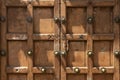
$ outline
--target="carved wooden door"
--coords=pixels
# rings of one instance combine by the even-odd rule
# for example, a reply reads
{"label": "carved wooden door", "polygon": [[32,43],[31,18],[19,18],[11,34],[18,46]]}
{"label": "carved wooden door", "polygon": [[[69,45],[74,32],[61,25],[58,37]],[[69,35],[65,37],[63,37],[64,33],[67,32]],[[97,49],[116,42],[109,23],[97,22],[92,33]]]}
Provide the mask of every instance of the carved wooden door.
{"label": "carved wooden door", "polygon": [[114,80],[119,80],[119,70],[120,44],[119,33],[120,33],[119,29],[120,17],[120,0],[0,0],[0,58],[0,80],[58,80]]}

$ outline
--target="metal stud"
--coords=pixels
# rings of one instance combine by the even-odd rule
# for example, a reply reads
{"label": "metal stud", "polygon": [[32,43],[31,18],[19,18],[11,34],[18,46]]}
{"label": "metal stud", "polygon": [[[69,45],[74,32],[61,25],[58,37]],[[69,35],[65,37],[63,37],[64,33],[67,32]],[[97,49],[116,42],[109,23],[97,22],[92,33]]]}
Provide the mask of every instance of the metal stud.
{"label": "metal stud", "polygon": [[101,68],[101,72],[104,73],[106,72],[106,68],[102,67],[104,68]]}
{"label": "metal stud", "polygon": [[6,54],[7,53],[3,50],[1,50],[0,54],[1,56],[5,56]]}
{"label": "metal stud", "polygon": [[30,24],[32,21],[32,17],[27,17],[26,19]]}
{"label": "metal stud", "polygon": [[118,16],[119,17],[115,17],[114,20],[116,23],[120,23],[120,17]]}
{"label": "metal stud", "polygon": [[59,55],[61,53],[59,51],[55,51],[54,53],[55,55]]}
{"label": "metal stud", "polygon": [[120,52],[119,51],[115,51],[114,54],[116,56],[120,55]]}
{"label": "metal stud", "polygon": [[63,16],[61,19],[61,23],[63,23],[63,25],[66,21],[66,20]]}
{"label": "metal stud", "polygon": [[67,53],[65,51],[61,51],[61,55],[64,55],[64,57]]}
{"label": "metal stud", "polygon": [[88,51],[87,55],[88,53],[88,56],[92,56],[93,54],[93,52],[92,51]]}
{"label": "metal stud", "polygon": [[28,55],[32,55],[33,51],[31,50],[30,49],[27,53]]}
{"label": "metal stud", "polygon": [[41,70],[41,72],[46,72],[46,69],[42,67]]}
{"label": "metal stud", "polygon": [[61,20],[57,17],[54,17],[55,24],[56,23],[57,23]]}
{"label": "metal stud", "polygon": [[80,69],[76,67],[75,69],[74,67],[74,72],[76,73],[80,72]]}
{"label": "metal stud", "polygon": [[1,16],[0,19],[1,22],[5,22],[5,17],[3,16]]}
{"label": "metal stud", "polygon": [[92,17],[88,17],[87,22],[90,24],[92,24],[94,20],[94,18]]}

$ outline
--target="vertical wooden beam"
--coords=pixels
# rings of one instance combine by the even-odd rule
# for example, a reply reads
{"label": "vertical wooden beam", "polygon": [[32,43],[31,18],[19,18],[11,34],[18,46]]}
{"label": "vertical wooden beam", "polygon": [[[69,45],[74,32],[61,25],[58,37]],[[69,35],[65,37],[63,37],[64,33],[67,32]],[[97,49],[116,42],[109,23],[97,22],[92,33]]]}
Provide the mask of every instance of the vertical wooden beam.
{"label": "vertical wooden beam", "polygon": [[[31,50],[33,52],[31,56],[28,55],[27,60],[28,58],[28,69],[27,80],[33,80],[33,74],[32,70],[33,66],[33,53],[34,55],[33,46],[33,41],[32,37],[33,33],[33,22],[29,22],[28,23],[27,28],[28,39],[27,43],[28,45],[28,50]],[[33,6],[30,4],[28,4],[27,8],[29,15],[29,17],[33,18]],[[33,19],[31,20],[33,21]]]}
{"label": "vertical wooden beam", "polygon": [[[88,35],[87,44],[87,52],[86,50],[87,54],[86,52],[87,55],[89,51],[92,51],[93,53],[93,42],[92,38],[93,30],[93,24],[89,24],[87,21],[87,31]],[[87,80],[93,80],[92,70],[93,66],[93,63],[92,58],[94,57],[90,56],[87,56],[87,59],[88,63],[87,61],[88,66],[87,64],[88,69]],[[87,11],[87,19],[89,17],[93,17],[93,6],[90,4],[89,6],[88,4]],[[88,2],[90,3],[92,2]]]}
{"label": "vertical wooden beam", "polygon": [[[119,38],[120,37],[119,34],[119,29],[120,31],[119,26],[120,28],[119,24],[114,22],[114,29],[113,27],[114,31],[114,36],[115,34],[113,45],[113,52],[119,50],[120,49],[119,46],[120,45]],[[114,58],[114,77],[113,75],[114,80],[119,80],[119,73],[120,75],[119,71],[120,67],[119,69],[119,57],[118,59],[115,55]],[[117,16],[119,16],[119,9],[120,11],[119,4],[119,0],[114,0],[115,2],[114,11],[113,9],[114,14],[113,18]]]}
{"label": "vertical wooden beam", "polygon": [[[61,51],[65,51],[66,53],[65,45],[66,47],[66,41],[67,43],[66,38],[66,23],[62,23],[61,21]],[[61,80],[66,80],[66,56],[61,56]],[[66,19],[66,0],[61,0],[61,6],[60,4],[61,8],[60,6],[61,13],[60,11],[61,17],[61,19],[64,18]]]}
{"label": "vertical wooden beam", "polygon": [[[55,33],[54,47],[54,51],[60,51],[60,23],[55,23],[54,21],[54,31],[55,29],[54,33],[55,31],[54,35]],[[55,74],[56,80],[60,80],[60,57],[59,56],[55,56],[54,66],[55,68]],[[61,0],[55,0],[54,5],[54,17],[60,18],[60,3],[59,5],[60,1]]]}
{"label": "vertical wooden beam", "polygon": [[[1,4],[2,2],[1,7],[1,16],[5,17],[6,21],[5,19],[5,22],[1,22],[1,50],[3,50],[7,53],[8,53],[7,50],[7,41],[5,36],[7,32],[7,11],[6,13],[7,10],[5,4],[5,0],[1,0]],[[1,65],[2,63],[1,68],[1,80],[7,80],[6,68],[7,66],[7,56],[8,54],[4,56],[1,56]]]}

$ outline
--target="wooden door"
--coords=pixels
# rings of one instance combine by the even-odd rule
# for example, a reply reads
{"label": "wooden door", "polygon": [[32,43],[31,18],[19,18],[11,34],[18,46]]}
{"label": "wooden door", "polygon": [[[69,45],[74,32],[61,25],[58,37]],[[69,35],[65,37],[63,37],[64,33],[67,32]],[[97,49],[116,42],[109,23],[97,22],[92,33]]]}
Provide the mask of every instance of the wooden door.
{"label": "wooden door", "polygon": [[[118,50],[119,52],[119,19],[117,18],[119,15],[119,10],[120,12],[119,5],[120,1],[118,0],[61,0],[61,21],[62,19],[61,26],[61,51],[62,51],[64,55],[61,56],[61,80],[109,80],[119,80],[119,57],[117,57],[119,53]],[[64,53],[65,51],[65,55]]]}
{"label": "wooden door", "polygon": [[0,54],[1,54],[0,58],[1,64],[0,80],[49,80],[59,80],[60,78],[60,66],[59,57],[55,56],[54,53],[55,51],[59,51],[60,47],[59,46],[59,24],[55,23],[54,19],[54,15],[55,17],[59,17],[59,4],[58,6],[59,1],[57,0],[1,0],[2,5],[1,6],[1,18],[0,16],[1,22],[1,32],[0,30],[1,36],[1,50]]}

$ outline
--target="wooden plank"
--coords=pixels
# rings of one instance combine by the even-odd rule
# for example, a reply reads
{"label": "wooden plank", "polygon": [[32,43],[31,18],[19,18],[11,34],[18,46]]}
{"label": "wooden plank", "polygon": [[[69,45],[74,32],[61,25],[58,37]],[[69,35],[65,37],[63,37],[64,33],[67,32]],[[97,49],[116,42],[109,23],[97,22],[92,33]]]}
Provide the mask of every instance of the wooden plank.
{"label": "wooden plank", "polygon": [[[114,67],[104,67],[106,70],[105,74],[106,73],[110,73],[114,74]],[[93,74],[98,73],[104,73],[101,71],[101,67],[97,68],[99,67],[96,68],[95,66],[92,70],[92,73],[95,73]]]}
{"label": "wooden plank", "polygon": [[[54,21],[54,28],[55,32],[54,30],[54,35],[58,37],[55,37],[54,42],[54,50],[56,51],[60,51],[60,44],[61,46],[60,41],[60,23],[55,23]],[[55,69],[54,70],[55,74],[54,72],[56,79],[56,80],[60,80],[61,78],[61,72],[60,74],[61,67],[60,56],[55,56],[54,59],[54,65]],[[60,3],[59,5],[60,1],[61,0],[55,0],[54,3],[54,17],[60,18]]]}
{"label": "wooden plank", "polygon": [[28,68],[26,67],[6,67],[6,73],[28,73]]}
{"label": "wooden plank", "polygon": [[[1,22],[1,50],[3,50],[7,53],[8,53],[7,50],[7,41],[5,37],[5,36],[7,32],[6,29],[7,31],[7,21],[3,22]],[[0,79],[3,80],[7,80],[6,68],[7,64],[7,56],[1,56],[1,75],[0,73],[1,78]],[[1,0],[2,4],[1,7],[1,16],[4,16],[6,19],[7,15],[7,11],[6,7],[3,3],[5,3],[5,0]]]}
{"label": "wooden plank", "polygon": [[93,40],[114,40],[114,34],[93,34],[92,37]]}
{"label": "wooden plank", "polygon": [[[87,29],[88,33],[87,31],[88,35],[87,44],[87,48],[86,52],[88,53],[89,51],[93,51],[93,42],[92,38],[93,30],[93,24],[89,24],[87,21]],[[88,69],[87,80],[92,80],[93,78],[92,70],[93,64],[92,58],[88,56],[87,57],[87,65]],[[90,4],[87,9],[87,17],[91,17],[89,16],[93,17],[93,8]]]}
{"label": "wooden plank", "polygon": [[[120,33],[119,35],[120,31],[120,27],[119,29],[120,25],[114,22],[114,26],[113,24],[114,28],[113,29],[115,37],[114,39],[113,46],[113,52],[118,50],[119,52],[120,48],[120,37],[119,39]],[[114,63],[113,61],[114,65],[114,73],[113,80],[119,80],[120,78],[120,74],[119,76],[120,70],[119,72],[120,69],[119,60],[115,55],[114,58]],[[117,3],[120,3],[120,0],[113,0],[115,1],[115,5],[113,9],[113,13],[114,11],[113,17],[115,17],[119,15],[120,9],[120,5]]]}
{"label": "wooden plank", "polygon": [[88,1],[80,1],[76,0],[78,1],[71,0],[73,1],[69,1],[67,0],[66,2],[66,6],[69,7],[87,7],[88,3]]}
{"label": "wooden plank", "polygon": [[87,40],[88,36],[87,34],[66,34],[66,39],[69,40]]}
{"label": "wooden plank", "polygon": [[[77,72],[74,72],[74,67],[66,67],[66,73],[69,74],[73,74],[74,73],[75,74]],[[87,74],[88,72],[88,68],[86,67],[79,67],[80,71],[79,73],[82,74]]]}
{"label": "wooden plank", "polygon": [[[67,41],[65,38],[66,34],[66,24],[62,23],[61,24],[61,34],[60,32],[61,36],[61,46],[60,44],[61,48],[61,52],[62,51],[66,52],[66,47],[65,47],[67,44],[66,45]],[[60,72],[61,76],[61,80],[66,80],[67,78],[66,77],[67,73],[66,75],[66,69],[65,71],[66,67],[66,56],[62,55],[64,56],[61,56],[61,74]],[[60,0],[61,5],[60,6],[60,11],[61,9],[60,16],[60,17],[66,19],[67,18],[66,15],[66,6],[67,8],[66,4],[64,0]]]}
{"label": "wooden plank", "polygon": [[92,5],[95,7],[104,7],[102,6],[107,7],[111,7],[109,6],[113,7],[115,4],[115,2],[113,1],[93,1]]}
{"label": "wooden plank", "polygon": [[53,40],[57,38],[59,37],[57,35],[55,38],[55,34],[33,34],[33,40]]}
{"label": "wooden plank", "polygon": [[33,6],[40,7],[55,7],[53,6],[57,3],[54,4],[54,1],[52,0],[48,1],[33,1],[32,4]]}
{"label": "wooden plank", "polygon": [[[28,22],[27,31],[29,37],[28,38],[27,42],[28,48],[28,52],[29,50],[33,51],[33,41],[32,37],[33,33],[33,22]],[[27,79],[29,80],[33,80],[33,70],[32,72],[33,64],[33,56],[29,56],[29,54],[27,58],[28,62],[28,70]],[[33,19],[33,7],[30,3],[27,7],[27,9],[29,13],[29,17],[32,17]]]}
{"label": "wooden plank", "polygon": [[16,34],[8,33],[10,34],[6,34],[6,39],[9,40],[27,40],[28,39],[28,35],[24,34]]}
{"label": "wooden plank", "polygon": [[[41,72],[42,67],[33,67],[32,71],[33,69],[33,73],[36,73],[34,74],[39,73],[43,73],[42,70]],[[54,73],[55,69],[55,67],[45,67],[46,71],[44,73],[50,73]]]}

